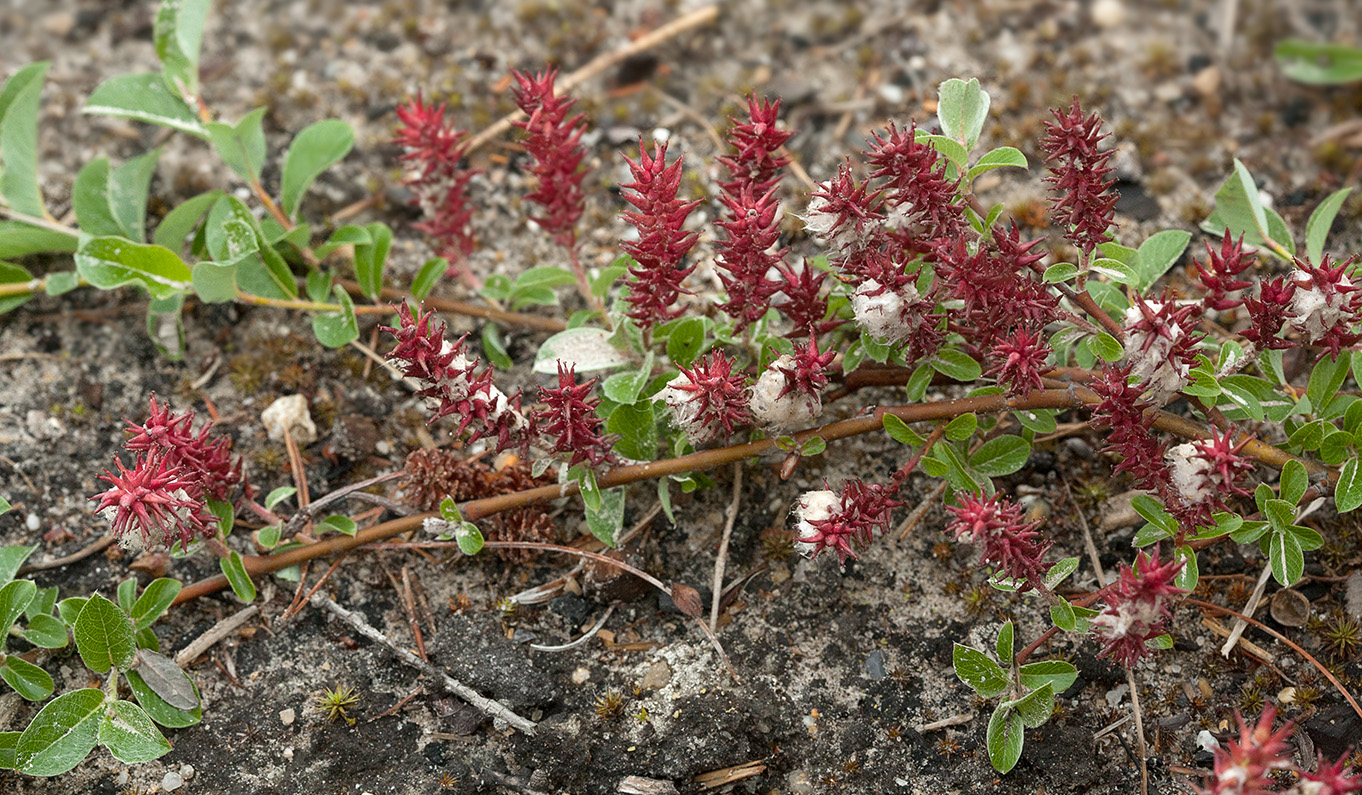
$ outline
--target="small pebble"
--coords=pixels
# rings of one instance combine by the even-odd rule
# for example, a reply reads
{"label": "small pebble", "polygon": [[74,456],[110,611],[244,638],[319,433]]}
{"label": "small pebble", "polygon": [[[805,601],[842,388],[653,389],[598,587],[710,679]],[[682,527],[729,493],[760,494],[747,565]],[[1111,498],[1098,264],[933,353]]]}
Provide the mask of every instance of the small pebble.
{"label": "small pebble", "polygon": [[1091,6],[1091,14],[1093,22],[1101,28],[1111,29],[1121,26],[1125,20],[1125,8],[1122,0],[1097,0]]}
{"label": "small pebble", "polygon": [[1294,702],[1296,697],[1296,688],[1288,686],[1277,693],[1277,701],[1281,704],[1290,704]]}
{"label": "small pebble", "polygon": [[1107,692],[1105,696],[1107,702],[1112,709],[1115,709],[1122,701],[1125,695],[1129,690],[1129,686],[1125,684],[1121,684]]}
{"label": "small pebble", "polygon": [[296,714],[294,708],[287,708],[279,712],[279,718],[284,725],[290,725],[296,720]]}
{"label": "small pebble", "polygon": [[272,441],[284,441],[284,433],[286,428],[300,446],[305,446],[317,440],[317,430],[310,415],[306,397],[300,393],[276,399],[261,415],[261,420]]}
{"label": "small pebble", "polygon": [[667,685],[671,678],[672,673],[668,664],[664,661],[659,660],[651,664],[639,684],[640,688],[644,690],[658,690]]}
{"label": "small pebble", "polygon": [[574,685],[581,685],[590,680],[590,671],[584,667],[578,667],[572,672],[571,680]]}
{"label": "small pebble", "polygon": [[186,781],[192,779],[195,774],[195,770],[193,766],[189,764],[183,764],[179,771],[182,778]]}
{"label": "small pebble", "polygon": [[1211,752],[1220,748],[1220,744],[1213,734],[1208,730],[1203,729],[1197,735],[1196,740],[1198,748],[1204,751]]}
{"label": "small pebble", "polygon": [[787,791],[793,795],[811,795],[816,791],[813,782],[807,773],[803,771],[793,771],[787,776],[786,785]]}
{"label": "small pebble", "polygon": [[1290,588],[1285,588],[1274,593],[1270,601],[1270,614],[1273,619],[1284,626],[1296,628],[1304,626],[1308,621],[1311,610],[1311,605],[1309,599],[1299,592]]}
{"label": "small pebble", "polygon": [[875,649],[867,654],[865,658],[865,667],[867,675],[874,680],[883,679],[886,674],[883,650]]}
{"label": "small pebble", "polygon": [[29,532],[35,532],[39,529],[41,525],[39,516],[35,513],[31,513],[27,515],[25,524],[26,528]]}
{"label": "small pebble", "polygon": [[1193,86],[1200,95],[1208,98],[1214,96],[1218,93],[1221,82],[1221,74],[1219,68],[1213,65],[1200,70],[1193,78]]}
{"label": "small pebble", "polygon": [[162,789],[166,791],[173,791],[179,789],[184,783],[181,774],[175,771],[170,771],[165,774],[162,780],[161,785]]}

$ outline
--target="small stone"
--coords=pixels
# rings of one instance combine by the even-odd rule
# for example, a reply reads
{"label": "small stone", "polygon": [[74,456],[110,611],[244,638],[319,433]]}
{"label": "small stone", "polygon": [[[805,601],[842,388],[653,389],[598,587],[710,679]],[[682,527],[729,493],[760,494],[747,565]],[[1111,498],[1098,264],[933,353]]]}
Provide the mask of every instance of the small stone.
{"label": "small stone", "polygon": [[296,714],[294,708],[287,708],[282,710],[278,713],[281,721],[284,725],[289,725],[293,724],[296,718]]}
{"label": "small stone", "polygon": [[182,778],[186,781],[192,779],[195,774],[195,768],[190,764],[183,764],[179,771]]}
{"label": "small stone", "polygon": [[29,513],[26,518],[25,524],[26,528],[29,532],[35,532],[41,527],[39,516],[35,513]]}
{"label": "small stone", "polygon": [[1310,601],[1301,593],[1291,588],[1285,588],[1274,593],[1270,602],[1270,613],[1273,619],[1284,626],[1296,628],[1304,626],[1307,622],[1311,609]]}
{"label": "small stone", "polygon": [[271,440],[284,441],[286,428],[300,446],[309,445],[317,439],[317,430],[310,415],[306,397],[299,394],[278,398],[261,415],[261,420],[267,431]]}
{"label": "small stone", "polygon": [[584,667],[578,667],[573,672],[571,676],[571,682],[575,685],[581,686],[590,680],[590,670]]}
{"label": "small stone", "polygon": [[886,674],[885,668],[884,655],[883,651],[879,649],[875,649],[865,656],[865,669],[868,676],[874,680],[879,680],[884,678]]}
{"label": "small stone", "polygon": [[1345,610],[1355,618],[1362,619],[1362,571],[1353,571],[1347,578],[1345,582]]}
{"label": "small stone", "polygon": [[375,445],[375,450],[378,454],[386,456],[393,452],[393,446],[388,440],[379,440]]}
{"label": "small stone", "polygon": [[1121,0],[1097,0],[1091,6],[1091,16],[1094,23],[1101,28],[1109,29],[1121,26],[1125,20],[1125,6]]}
{"label": "small stone", "polygon": [[1129,690],[1129,686],[1125,684],[1121,684],[1105,693],[1105,698],[1110,708],[1115,709],[1120,705],[1125,695]]}
{"label": "small stone", "polygon": [[282,752],[282,756],[287,760],[291,761],[294,757],[294,748],[290,746],[285,748]]}
{"label": "small stone", "polygon": [[1217,66],[1212,65],[1201,70],[1193,77],[1193,88],[1205,99],[1216,95],[1219,91],[1221,80],[1221,73]]}
{"label": "small stone", "polygon": [[1297,692],[1295,687],[1288,686],[1277,693],[1277,700],[1279,704],[1290,704],[1295,702]]}
{"label": "small stone", "polygon": [[816,791],[812,780],[806,772],[802,771],[793,771],[787,776],[786,783],[786,789],[792,795],[811,795]]}
{"label": "small stone", "polygon": [[164,774],[161,784],[161,788],[166,791],[173,791],[179,789],[184,783],[182,776],[177,771],[171,771]]}
{"label": "small stone", "polygon": [[639,683],[640,688],[644,690],[658,690],[667,685],[671,677],[671,670],[668,664],[664,661],[659,660],[651,664],[649,668]]}
{"label": "small stone", "polygon": [[76,15],[69,11],[63,11],[46,15],[41,22],[43,29],[52,36],[59,38],[63,38],[70,34],[76,23]]}
{"label": "small stone", "polygon": [[130,777],[127,769],[120,771],[115,780],[116,785],[121,786],[127,785]]}
{"label": "small stone", "polygon": [[1196,741],[1198,748],[1204,751],[1211,752],[1219,749],[1220,745],[1214,734],[1207,730],[1203,729],[1197,734]]}

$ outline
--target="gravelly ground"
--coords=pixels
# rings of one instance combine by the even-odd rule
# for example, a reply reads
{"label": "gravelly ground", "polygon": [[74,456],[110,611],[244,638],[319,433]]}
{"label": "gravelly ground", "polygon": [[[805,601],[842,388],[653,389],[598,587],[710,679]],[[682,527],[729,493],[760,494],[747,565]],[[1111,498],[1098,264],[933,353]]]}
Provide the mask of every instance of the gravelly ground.
{"label": "gravelly ground", "polygon": [[[899,452],[885,439],[841,443],[783,483],[765,462],[747,467],[729,569],[735,575],[763,565],[720,635],[743,681],[730,681],[700,634],[648,594],[632,594],[605,625],[617,646],[595,641],[563,653],[529,652],[523,638],[559,644],[596,620],[616,593],[601,585],[507,617],[495,600],[565,573],[561,565],[513,566],[492,558],[447,562],[387,553],[354,555],[331,578],[334,596],[407,645],[411,634],[388,575],[410,565],[437,618],[425,641],[432,658],[485,693],[543,721],[540,737],[528,738],[454,716],[426,690],[395,715],[370,721],[416,688],[417,675],[310,611],[281,624],[292,584],[266,584],[261,605],[269,622],[231,641],[192,671],[208,702],[202,726],[173,732],[174,752],[131,771],[102,753],[56,781],[0,774],[0,791],[28,793],[152,791],[187,764],[195,771],[181,791],[209,793],[432,793],[447,775],[455,792],[491,791],[497,774],[549,791],[610,793],[626,774],[670,780],[689,793],[696,774],[757,760],[768,770],[735,786],[737,792],[1138,792],[1129,725],[1094,743],[1093,734],[1129,713],[1123,675],[1093,658],[1091,645],[1055,645],[1080,666],[1081,682],[1061,700],[1065,714],[1029,737],[1021,765],[1004,779],[990,770],[981,745],[986,716],[949,672],[952,639],[986,646],[1007,616],[1027,639],[1044,629],[1036,607],[995,596],[977,611],[946,590],[980,583],[969,549],[932,557],[943,518],[934,510],[904,543],[885,542],[848,568],[772,558],[762,533],[781,524],[793,496],[825,479],[891,472]],[[593,116],[591,184],[604,188],[621,180],[619,152],[641,133],[663,127],[685,151],[697,192],[716,193],[710,124],[721,127],[749,89],[784,97],[793,154],[815,180],[829,177],[845,154],[888,121],[930,120],[924,105],[947,76],[979,76],[994,99],[984,144],[1019,146],[1035,164],[1044,109],[1077,95],[1106,116],[1119,150],[1121,241],[1132,244],[1161,228],[1195,228],[1234,157],[1243,159],[1297,231],[1320,198],[1347,180],[1358,152],[1319,133],[1362,112],[1362,89],[1298,87],[1279,77],[1267,54],[1279,36],[1358,38],[1350,1],[1244,2],[1230,31],[1219,2],[861,2],[728,2],[718,25],[682,37],[581,89],[582,107]],[[307,393],[324,435],[306,454],[313,494],[392,466],[420,442],[421,415],[406,393],[351,354],[318,351],[303,320],[277,312],[201,306],[188,312],[189,355],[180,363],[159,359],[144,335],[135,295],[82,292],[36,300],[0,321],[0,364],[0,486],[22,509],[0,519],[0,543],[21,543],[60,526],[74,535],[38,553],[64,555],[103,533],[85,501],[120,440],[121,416],[140,417],[149,390],[203,411],[203,401],[186,387],[216,359],[223,364],[204,389],[265,488],[288,483],[287,466],[259,425],[259,412],[277,394]],[[310,194],[304,213],[316,221],[364,197],[379,199],[360,219],[381,218],[398,228],[393,280],[400,285],[427,255],[398,189],[391,108],[411,91],[448,99],[469,128],[481,128],[511,107],[504,75],[551,59],[568,71],[699,4],[544,2],[264,2],[245,0],[214,9],[204,49],[205,98],[226,119],[264,103],[271,152],[309,122],[335,115],[357,126],[357,149]],[[150,2],[16,2],[0,6],[0,72],[40,58],[54,61],[44,97],[41,176],[50,210],[64,217],[78,167],[101,153],[117,160],[163,145],[153,210],[227,181],[200,143],[120,120],[80,115],[82,98],[105,76],[153,67]],[[1179,613],[1178,648],[1139,672],[1154,751],[1151,792],[1184,792],[1177,768],[1205,766],[1193,739],[1203,726],[1219,732],[1255,675],[1246,661],[1218,662],[1214,639],[1191,610]],[[477,269],[513,273],[559,256],[522,218],[523,176],[495,145],[480,154]],[[717,472],[718,487],[680,502],[676,527],[655,519],[632,555],[663,579],[708,583],[732,474]],[[1040,446],[1028,469],[1007,481],[1051,508],[1059,553],[1081,555],[1081,541],[1058,482],[1108,476],[1087,438]],[[163,642],[177,649],[238,605],[222,595],[174,612],[159,629]],[[1045,194],[1038,169],[983,182],[980,193],[1025,220]],[[356,464],[326,456],[333,418],[367,417],[383,444]],[[363,690],[356,727],[328,726],[306,711],[310,692],[340,682]],[[587,261],[607,263],[620,232],[618,196],[599,190],[588,215]],[[72,592],[114,588],[128,561],[97,558],[38,578]],[[1340,253],[1362,249],[1362,202],[1353,197],[1334,232]],[[1202,560],[1202,572],[1256,574],[1262,563],[1227,550]],[[1310,720],[1317,743],[1349,715],[1326,696]],[[1129,527],[1098,538],[1107,569],[1128,555]],[[23,725],[31,710],[9,696],[0,700],[0,729]],[[600,721],[593,704],[612,689],[625,695],[622,716]],[[49,664],[63,687],[81,686],[87,673],[73,660]],[[1299,661],[1253,632],[1292,679],[1304,673]],[[974,710],[975,719],[944,731],[919,733],[921,724]],[[175,561],[171,573],[190,581],[211,572],[211,563]],[[541,338],[512,331],[511,353],[527,361]],[[1319,584],[1303,590],[1322,612],[1340,597]],[[651,504],[651,488],[637,487],[629,522]],[[1189,701],[1202,678],[1215,692],[1208,708]],[[1356,545],[1354,529],[1325,521],[1330,537]],[[789,179],[791,209],[801,208],[803,187]],[[579,521],[570,509],[560,514],[566,538]],[[647,89],[613,90],[643,76]],[[530,379],[523,363],[507,379]]]}

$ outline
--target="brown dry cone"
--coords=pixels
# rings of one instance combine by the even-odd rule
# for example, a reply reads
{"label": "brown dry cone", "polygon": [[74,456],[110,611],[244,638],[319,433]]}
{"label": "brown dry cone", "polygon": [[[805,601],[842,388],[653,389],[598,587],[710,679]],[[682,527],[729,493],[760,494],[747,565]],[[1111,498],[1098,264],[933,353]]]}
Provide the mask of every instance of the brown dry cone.
{"label": "brown dry cone", "polygon": [[[421,449],[408,454],[406,465],[408,479],[404,497],[407,503],[423,511],[436,511],[444,498],[449,495],[459,502],[508,494],[546,484],[547,480],[535,477],[518,461],[498,471],[480,462],[464,460],[458,451],[438,449]],[[483,521],[482,526],[489,540],[506,541],[555,542],[558,530],[547,513],[539,506],[526,506],[498,514]],[[496,549],[496,555],[510,562],[526,563],[535,560],[539,553],[533,550],[513,549]]]}

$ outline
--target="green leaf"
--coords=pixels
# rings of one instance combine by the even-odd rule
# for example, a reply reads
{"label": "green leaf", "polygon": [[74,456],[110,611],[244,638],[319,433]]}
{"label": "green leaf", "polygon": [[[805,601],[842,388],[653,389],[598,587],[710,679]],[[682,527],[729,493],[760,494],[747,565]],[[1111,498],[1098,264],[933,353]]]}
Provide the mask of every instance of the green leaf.
{"label": "green leaf", "polygon": [[15,211],[36,218],[44,217],[44,205],[37,177],[37,122],[43,84],[50,63],[45,61],[28,65],[15,72],[0,91],[0,196]]}
{"label": "green leaf", "polygon": [[162,72],[168,85],[191,97],[198,95],[198,68],[203,30],[212,0],[167,0],[160,4],[154,24],[154,42],[158,58],[162,64]]}
{"label": "green leaf", "polygon": [[1087,338],[1089,348],[1098,356],[1106,362],[1115,362],[1121,359],[1124,354],[1123,346],[1114,336],[1104,331],[1099,331],[1097,335]]}
{"label": "green leaf", "polygon": [[6,658],[0,666],[0,677],[24,699],[30,701],[41,701],[51,696],[54,691],[54,683],[50,675],[41,668],[14,654]]}
{"label": "green leaf", "polygon": [[972,150],[976,144],[986,121],[990,104],[990,96],[981,87],[978,79],[972,78],[968,82],[955,78],[942,82],[938,91],[938,115],[943,133],[948,137],[963,145],[966,150]]}
{"label": "green leaf", "polygon": [[1295,247],[1288,228],[1276,212],[1263,206],[1257,186],[1247,168],[1236,157],[1234,161],[1235,171],[1215,194],[1215,210],[1202,224],[1202,229],[1211,234],[1222,234],[1227,228],[1231,236],[1243,235],[1244,242],[1257,247],[1265,247],[1275,256],[1285,259],[1294,253]]}
{"label": "green leaf", "polygon": [[459,548],[462,553],[469,556],[476,555],[484,547],[485,541],[480,531],[474,523],[465,521],[458,524],[454,530],[454,537]]}
{"label": "green leaf", "polygon": [[987,441],[969,456],[969,466],[979,473],[992,477],[1008,475],[1020,470],[1029,458],[1030,444],[1019,436],[1011,435],[1003,435]]}
{"label": "green leaf", "polygon": [[159,641],[155,634],[149,627],[135,632],[135,642],[139,650],[144,650],[159,651],[160,646]]}
{"label": "green leaf", "polygon": [[1303,552],[1299,541],[1293,533],[1285,531],[1274,531],[1269,540],[1269,559],[1274,578],[1284,587],[1289,587],[1301,578],[1304,568]]}
{"label": "green leaf", "polygon": [[150,583],[136,601],[130,611],[135,631],[147,628],[168,609],[180,592],[182,585],[179,581],[168,578],[158,578]]}
{"label": "green leaf", "polygon": [[172,746],[155,726],[148,714],[134,702],[117,700],[108,705],[99,724],[97,740],[108,749],[115,758],[127,764],[146,762],[158,758],[171,750]]}
{"label": "green leaf", "polygon": [[1014,627],[1012,621],[1006,621],[1000,631],[995,646],[998,659],[1006,661],[1011,659],[1013,655]]}
{"label": "green leaf", "polygon": [[78,248],[79,239],[77,235],[28,225],[20,221],[0,220],[0,258],[16,258],[35,253],[49,252],[72,253]]}
{"label": "green leaf", "polygon": [[1176,532],[1178,526],[1177,522],[1167,511],[1161,503],[1147,495],[1141,494],[1133,497],[1131,501],[1132,508],[1145,520],[1170,534]]}
{"label": "green leaf", "polygon": [[12,770],[15,766],[15,751],[21,731],[4,731],[0,733],[0,770]]}
{"label": "green leaf", "polygon": [[1274,50],[1274,56],[1286,76],[1299,82],[1324,85],[1351,82],[1362,78],[1362,48],[1294,39],[1287,39],[1278,43]]}
{"label": "green leaf", "polygon": [[958,416],[953,419],[945,426],[944,435],[952,441],[962,441],[971,437],[977,428],[978,424],[978,417],[972,413],[967,413]]}
{"label": "green leaf", "polygon": [[81,611],[88,600],[86,597],[74,597],[61,600],[57,606],[58,614],[63,622],[69,626],[73,626]]}
{"label": "green leaf", "polygon": [[368,224],[367,230],[372,238],[372,244],[356,244],[354,252],[354,260],[357,278],[362,293],[372,301],[377,301],[381,295],[383,270],[390,250],[392,239],[392,230],[380,221]]}
{"label": "green leaf", "polygon": [[185,342],[182,312],[185,298],[185,294],[177,294],[165,299],[152,299],[147,304],[146,329],[148,337],[155,346],[160,354],[172,359],[179,359],[183,354]]}
{"label": "green leaf", "polygon": [[658,443],[657,420],[654,413],[654,405],[650,401],[641,403],[620,405],[612,412],[606,423],[606,428],[609,433],[618,435],[619,439],[614,446],[614,450],[625,458],[640,461],[651,461],[656,457]]}
{"label": "green leaf", "polygon": [[297,134],[287,150],[281,176],[280,204],[285,214],[291,218],[295,217],[301,198],[318,176],[347,155],[353,146],[354,132],[350,125],[338,119],[326,119],[311,124]]}
{"label": "green leaf", "polygon": [[343,287],[335,284],[334,294],[342,308],[340,312],[325,312],[314,315],[312,321],[314,334],[321,344],[329,348],[340,348],[357,339],[359,335],[357,319],[355,314],[353,301]]}
{"label": "green leaf", "polygon": [[1062,693],[1072,686],[1077,679],[1077,670],[1072,664],[1058,660],[1046,660],[1022,665],[1019,670],[1019,680],[1023,687],[1034,690],[1048,684],[1054,693]]}
{"label": "green leaf", "polygon": [[263,117],[267,109],[262,107],[251,111],[241,118],[235,126],[220,122],[213,122],[205,125],[210,142],[226,164],[244,180],[249,183],[258,183],[267,154],[266,142],[263,130]]}
{"label": "green leaf", "polygon": [[672,327],[667,343],[667,354],[672,363],[680,367],[690,367],[704,346],[705,340],[705,327],[703,321],[695,316],[683,319]]}
{"label": "green leaf", "polygon": [[499,326],[494,323],[489,323],[482,328],[481,337],[483,351],[488,360],[494,367],[504,370],[509,369],[513,366],[513,362],[507,351]]}
{"label": "green leaf", "polygon": [[39,545],[29,546],[8,546],[0,547],[0,583],[7,583],[14,578],[19,569],[31,554],[37,550]]}
{"label": "green leaf", "polygon": [[1066,602],[1062,602],[1051,605],[1049,609],[1052,623],[1061,630],[1072,632],[1076,629],[1077,621],[1074,609]]}
{"label": "green leaf", "polygon": [[1362,504],[1362,466],[1359,462],[1358,457],[1354,456],[1346,461],[1343,466],[1334,493],[1337,510],[1341,513],[1346,513],[1356,509]]}
{"label": "green leaf", "polygon": [[336,532],[353,537],[357,531],[357,525],[355,521],[347,516],[336,514],[327,517],[317,524],[317,528],[318,534],[329,531]]}
{"label": "green leaf", "polygon": [[1069,281],[1078,276],[1080,271],[1075,264],[1067,262],[1059,262],[1046,268],[1042,280],[1045,283],[1060,283]]}
{"label": "green leaf", "polygon": [[1047,434],[1055,432],[1057,428],[1056,409],[1038,409],[1036,410],[1018,410],[1013,413],[1023,428],[1037,434]]}
{"label": "green leaf", "polygon": [[1231,375],[1218,380],[1223,395],[1246,415],[1256,421],[1263,421],[1265,417],[1264,399],[1270,402],[1281,398],[1268,383],[1260,379],[1245,375]]}
{"label": "green leaf", "polygon": [[77,649],[86,667],[97,673],[106,673],[113,667],[124,669],[131,664],[135,653],[134,628],[131,620],[115,603],[96,593],[87,600],[75,622],[73,629]]}
{"label": "green leaf", "polygon": [[1024,154],[1011,146],[1003,146],[992,150],[984,154],[968,171],[966,177],[967,181],[971,182],[978,176],[988,171],[1002,167],[1016,167],[1024,169],[1028,169],[1028,162]]}
{"label": "green leaf", "polygon": [[625,487],[621,486],[602,491],[599,510],[586,510],[586,518],[589,530],[598,540],[612,548],[616,546],[619,533],[623,525],[625,498]]}
{"label": "green leaf", "polygon": [[1230,532],[1230,538],[1237,543],[1249,543],[1259,540],[1271,527],[1268,522],[1260,521],[1244,521],[1239,528]]}
{"label": "green leaf", "polygon": [[982,698],[987,699],[997,697],[1006,691],[1009,685],[1008,676],[1002,667],[984,653],[974,648],[955,643],[953,647],[953,665],[955,673],[959,679],[973,690]]}
{"label": "green leaf", "polygon": [[1000,773],[1007,773],[1015,766],[1022,752],[1024,741],[1024,723],[1022,717],[1014,710],[999,706],[991,716],[986,732],[986,745],[991,765]]}
{"label": "green leaf", "polygon": [[949,485],[958,491],[972,492],[980,490],[980,485],[969,471],[966,463],[954,446],[950,444],[943,443],[933,446],[932,451],[946,467],[945,477]]}
{"label": "green leaf", "polygon": [[180,254],[186,242],[190,237],[204,215],[223,195],[220,190],[211,190],[193,197],[176,206],[160,221],[153,235],[153,242]]}
{"label": "green leaf", "polygon": [[921,401],[932,379],[934,368],[931,364],[924,363],[916,368],[910,376],[905,389],[905,394],[909,401],[914,402]]}
{"label": "green leaf", "polygon": [[136,577],[132,576],[125,579],[119,583],[116,593],[117,599],[117,603],[122,610],[126,612],[130,611],[135,601],[136,596],[137,582]]}
{"label": "green leaf", "polygon": [[937,352],[936,356],[931,363],[933,368],[950,378],[960,382],[967,383],[977,380],[982,373],[981,365],[972,358],[960,350],[951,348],[945,348]]}
{"label": "green leaf", "polygon": [[1052,591],[1077,569],[1079,562],[1079,557],[1069,557],[1061,560],[1053,565],[1044,576],[1044,585]]}
{"label": "green leaf", "polygon": [[593,295],[599,298],[603,298],[609,290],[627,271],[629,267],[638,264],[631,258],[626,255],[619,257],[609,266],[600,270],[596,277],[590,279],[590,288]]}
{"label": "green leaf", "polygon": [[161,151],[157,148],[129,160],[113,170],[109,177],[107,199],[112,212],[124,236],[138,243],[145,243],[146,213],[150,183]]}
{"label": "green leaf", "polygon": [[515,280],[514,290],[526,289],[536,287],[552,288],[575,284],[577,279],[572,272],[564,268],[553,266],[538,266],[524,272]]}
{"label": "green leaf", "polygon": [[228,556],[219,560],[220,567],[233,591],[238,598],[247,603],[254,601],[256,594],[255,585],[246,571],[242,558],[239,552],[232,550]]}
{"label": "green leaf", "polygon": [[537,373],[556,375],[558,361],[574,365],[577,373],[581,373],[613,368],[630,363],[629,357],[609,343],[610,332],[597,327],[578,327],[554,334],[543,343],[537,353],[533,371]]}
{"label": "green leaf", "polygon": [[1199,577],[1198,565],[1195,551],[1189,545],[1184,545],[1177,548],[1174,553],[1175,559],[1182,561],[1184,565],[1175,578],[1174,585],[1187,591],[1191,592],[1195,590]]}
{"label": "green leaf", "polygon": [[653,362],[653,355],[650,351],[646,356],[641,366],[636,370],[629,370],[614,374],[605,379],[601,388],[605,397],[620,404],[634,404],[638,399],[641,392],[651,377]]}
{"label": "green leaf", "polygon": [[885,413],[882,417],[882,427],[893,439],[905,445],[916,446],[923,444],[925,439],[900,418],[892,414]]}
{"label": "green leaf", "polygon": [[6,584],[0,591],[0,649],[4,649],[4,638],[8,630],[24,612],[37,593],[37,587],[33,582],[26,580],[14,580]]}
{"label": "green leaf", "polygon": [[959,142],[947,136],[930,134],[923,130],[919,130],[915,135],[915,142],[924,143],[931,146],[943,155],[955,168],[957,174],[965,171],[968,159],[968,152],[965,146]]}
{"label": "green leaf", "polygon": [[101,84],[90,94],[82,111],[86,113],[129,118],[178,130],[206,140],[207,132],[194,110],[183,98],[170,89],[161,75],[153,73],[140,73],[114,77]]}
{"label": "green leaf", "polygon": [[99,157],[89,162],[78,172],[72,188],[72,208],[75,214],[77,223],[83,233],[90,236],[127,236],[114,215],[109,196],[110,160],[106,157]]}
{"label": "green leaf", "polygon": [[1336,361],[1325,355],[1316,363],[1309,377],[1306,393],[1311,405],[1319,412],[1332,401],[1347,376],[1350,368],[1350,358],[1341,356]]}
{"label": "green leaf", "polygon": [[156,724],[170,728],[181,728],[194,725],[200,722],[202,713],[197,691],[192,682],[183,672],[178,673],[182,681],[176,684],[177,689],[188,688],[194,695],[194,707],[190,709],[181,709],[170,704],[153,691],[136,669],[126,673],[126,679],[137,701]]}
{"label": "green leaf", "polygon": [[265,507],[271,510],[282,501],[291,497],[297,492],[297,488],[290,486],[286,486],[276,488],[269,492],[264,502]]}
{"label": "green leaf", "polygon": [[20,634],[24,639],[35,646],[48,649],[59,649],[65,647],[69,641],[66,625],[63,621],[49,614],[39,614],[31,617],[28,622],[28,627]]}
{"label": "green leaf", "polygon": [[1051,684],[1047,682],[1020,699],[1009,703],[1010,707],[1014,709],[1021,717],[1026,728],[1037,728],[1048,721],[1053,712],[1054,704],[1054,692]]}
{"label": "green leaf", "polygon": [[1303,464],[1299,460],[1291,459],[1282,468],[1280,478],[1280,498],[1292,506],[1298,505],[1309,485],[1309,477]]}
{"label": "green leaf", "polygon": [[85,688],[64,693],[44,706],[19,737],[16,747],[15,767],[19,772],[39,776],[53,776],[69,771],[82,761],[96,745],[98,728],[105,697],[101,689]]}
{"label": "green leaf", "polygon": [[[225,195],[211,209],[205,228],[206,239],[214,259],[225,261],[235,260],[239,262],[238,284],[244,292],[262,297],[291,299],[297,297],[297,285],[285,261],[269,243],[259,222],[241,200],[232,195]],[[238,228],[227,224],[234,219],[253,230],[258,257],[249,256],[239,232],[232,232],[232,237],[228,237],[228,230]]]}
{"label": "green leaf", "polygon": [[143,287],[154,299],[165,299],[190,292],[192,273],[186,264],[173,252],[166,248],[154,245],[138,244],[119,237],[95,237],[86,241],[75,254],[77,269],[83,279],[101,289],[107,290],[131,284]]}
{"label": "green leaf", "polygon": [[1138,277],[1135,287],[1141,292],[1146,291],[1176,263],[1186,248],[1192,235],[1185,230],[1164,230],[1146,239],[1138,248]]}
{"label": "green leaf", "polygon": [[[9,263],[0,261],[0,284],[23,284],[33,281],[33,275],[25,268]],[[10,311],[27,302],[34,296],[33,292],[0,297],[0,314]]]}
{"label": "green leaf", "polygon": [[422,267],[413,281],[410,290],[413,296],[419,301],[428,296],[440,277],[447,271],[449,264],[447,260],[442,257],[436,257],[427,260]]}
{"label": "green leaf", "polygon": [[1352,187],[1345,187],[1334,192],[1316,207],[1309,217],[1306,229],[1306,256],[1309,261],[1316,264],[1321,262],[1326,241],[1331,227],[1338,212],[1353,189]]}
{"label": "green leaf", "polygon": [[1128,265],[1118,260],[1107,258],[1097,258],[1090,263],[1090,270],[1107,276],[1114,281],[1122,284],[1133,285],[1139,281],[1139,274]]}
{"label": "green leaf", "polygon": [[237,272],[238,266],[236,262],[215,262],[208,259],[194,264],[192,272],[192,284],[195,294],[205,303],[223,303],[235,300],[237,293]]}

